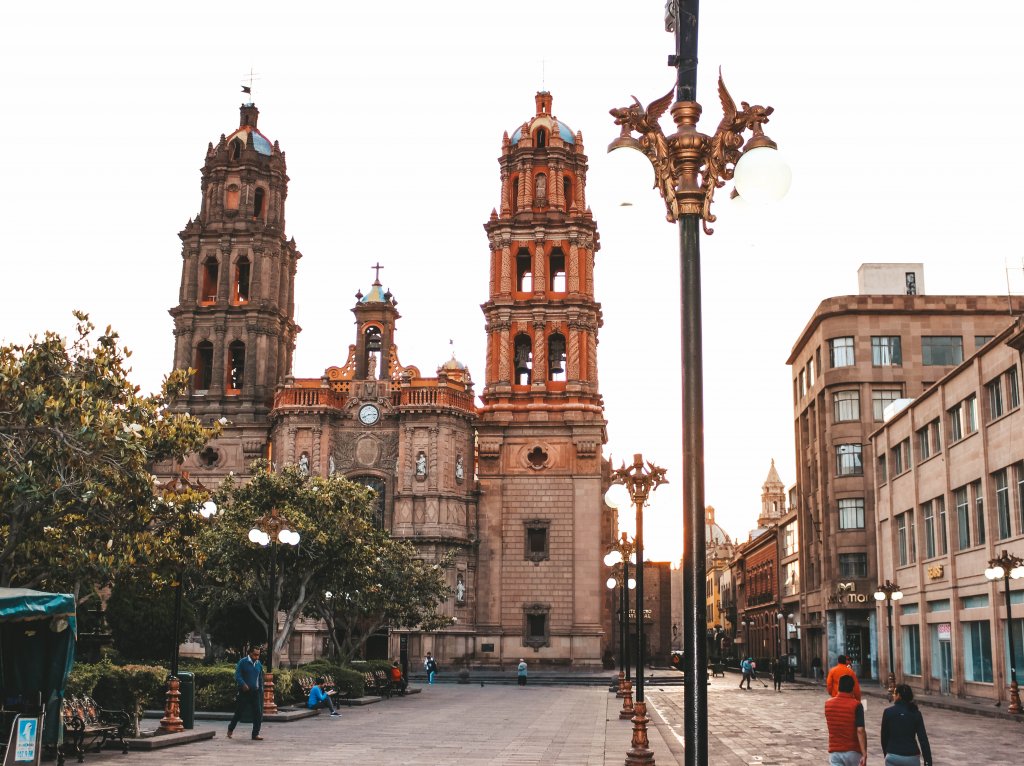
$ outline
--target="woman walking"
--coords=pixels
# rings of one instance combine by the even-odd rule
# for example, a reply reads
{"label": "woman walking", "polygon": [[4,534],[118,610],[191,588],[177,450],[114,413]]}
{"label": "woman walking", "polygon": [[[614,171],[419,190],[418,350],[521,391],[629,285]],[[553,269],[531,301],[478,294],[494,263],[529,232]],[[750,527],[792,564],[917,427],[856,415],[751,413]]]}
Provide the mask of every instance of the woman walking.
{"label": "woman walking", "polygon": [[924,766],[932,766],[932,756],[922,715],[914,702],[912,689],[907,684],[898,684],[894,691],[894,704],[883,712],[881,724],[881,745],[885,758],[884,762],[886,766],[921,766],[922,758]]}

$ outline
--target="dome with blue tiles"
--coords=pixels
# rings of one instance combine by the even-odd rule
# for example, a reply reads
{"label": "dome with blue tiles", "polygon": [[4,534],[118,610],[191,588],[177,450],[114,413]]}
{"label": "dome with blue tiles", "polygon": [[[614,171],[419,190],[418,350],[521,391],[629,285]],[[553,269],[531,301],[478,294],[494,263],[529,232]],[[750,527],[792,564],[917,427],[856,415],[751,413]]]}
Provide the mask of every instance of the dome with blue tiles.
{"label": "dome with blue tiles", "polygon": [[546,130],[548,135],[553,135],[556,131],[560,139],[567,144],[572,145],[576,143],[575,133],[566,125],[553,116],[551,111],[553,99],[552,94],[546,91],[540,91],[535,96],[537,111],[536,115],[527,123],[515,130],[509,140],[511,145],[516,146],[522,138],[524,126],[534,138],[535,146],[542,146],[542,143],[537,143],[537,130]]}

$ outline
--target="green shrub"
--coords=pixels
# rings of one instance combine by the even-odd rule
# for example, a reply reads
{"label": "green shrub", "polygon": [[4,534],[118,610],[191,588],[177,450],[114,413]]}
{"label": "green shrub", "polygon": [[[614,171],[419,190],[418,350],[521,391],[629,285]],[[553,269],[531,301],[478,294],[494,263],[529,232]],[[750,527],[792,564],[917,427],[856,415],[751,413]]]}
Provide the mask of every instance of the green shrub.
{"label": "green shrub", "polygon": [[75,663],[68,679],[65,690],[65,697],[78,696],[93,696],[96,683],[104,672],[112,672],[114,666],[107,659],[95,664],[81,663]]}
{"label": "green shrub", "polygon": [[234,678],[235,666],[231,664],[220,664],[216,665],[193,667],[196,698],[196,709],[206,711],[234,711],[237,686]]}
{"label": "green shrub", "polygon": [[119,667],[110,665],[103,668],[94,686],[94,696],[101,707],[124,710],[134,719],[134,735],[138,735],[138,723],[146,705],[161,698],[166,686],[167,670],[157,666],[129,665]]}

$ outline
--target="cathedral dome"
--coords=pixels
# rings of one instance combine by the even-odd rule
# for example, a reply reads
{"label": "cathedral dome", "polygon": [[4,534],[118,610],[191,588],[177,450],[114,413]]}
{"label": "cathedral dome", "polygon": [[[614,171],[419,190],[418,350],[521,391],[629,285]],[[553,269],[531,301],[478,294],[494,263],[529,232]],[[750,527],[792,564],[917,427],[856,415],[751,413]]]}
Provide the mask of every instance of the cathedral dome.
{"label": "cathedral dome", "polygon": [[457,360],[453,352],[451,358],[442,365],[440,369],[447,371],[463,371],[467,368],[464,364]]}
{"label": "cathedral dome", "polygon": [[[573,131],[566,125],[563,122],[556,120],[549,121],[553,124],[557,123],[559,135],[567,144],[575,144],[575,136]],[[522,136],[522,126],[511,135],[510,142],[513,145],[517,145]],[[531,122],[530,126],[531,132],[535,124]]]}
{"label": "cathedral dome", "polygon": [[375,281],[366,295],[358,296],[360,303],[390,303],[390,293],[386,293],[382,288],[381,282]]}
{"label": "cathedral dome", "polygon": [[706,544],[711,545],[719,545],[731,543],[729,536],[722,527],[715,522],[715,511],[714,507],[709,505],[706,509],[705,527],[706,531]]}
{"label": "cathedral dome", "polygon": [[239,128],[226,139],[229,144],[233,139],[238,138],[243,144],[247,144],[247,139],[251,134],[253,142],[253,147],[257,153],[268,157],[272,155],[272,144],[269,139],[254,127],[248,125]]}

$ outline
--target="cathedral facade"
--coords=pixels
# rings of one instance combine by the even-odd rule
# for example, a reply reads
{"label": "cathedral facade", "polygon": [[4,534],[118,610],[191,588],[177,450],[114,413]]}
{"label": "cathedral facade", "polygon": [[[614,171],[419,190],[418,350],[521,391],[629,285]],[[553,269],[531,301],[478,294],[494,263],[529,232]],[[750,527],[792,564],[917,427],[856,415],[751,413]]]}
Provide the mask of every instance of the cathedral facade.
{"label": "cathedral facade", "polygon": [[[294,464],[316,476],[340,475],[376,490],[378,524],[431,560],[456,552],[447,576],[452,595],[443,608],[454,621],[449,628],[427,634],[393,625],[385,652],[398,657],[400,644],[415,658],[430,650],[443,664],[502,665],[528,652],[536,663],[599,665],[605,643],[602,558],[613,535],[615,517],[602,501],[608,475],[602,452],[606,434],[597,370],[597,335],[602,313],[594,297],[594,256],[598,248],[597,229],[585,198],[587,161],[581,138],[553,116],[551,94],[537,93],[535,115],[501,141],[500,202],[485,225],[490,251],[490,281],[485,304],[487,355],[484,386],[478,403],[469,370],[452,356],[429,377],[398,359],[396,298],[377,280],[355,295],[353,336],[346,359],[315,377],[294,377],[291,364],[296,338],[294,287],[300,252],[285,232],[286,164],[280,146],[259,132],[257,107],[243,103],[239,128],[209,146],[203,170],[201,212],[181,231],[183,264],[178,306],[174,307],[174,367],[196,369],[188,399],[175,405],[223,428],[221,436],[180,465],[158,467],[158,476],[185,470],[209,487],[230,474],[246,478],[252,459],[265,457],[274,465]],[[284,660],[296,663],[319,654],[318,625],[300,625]]]}

